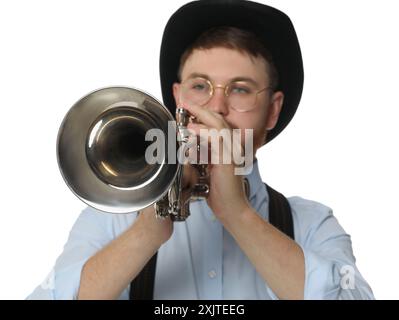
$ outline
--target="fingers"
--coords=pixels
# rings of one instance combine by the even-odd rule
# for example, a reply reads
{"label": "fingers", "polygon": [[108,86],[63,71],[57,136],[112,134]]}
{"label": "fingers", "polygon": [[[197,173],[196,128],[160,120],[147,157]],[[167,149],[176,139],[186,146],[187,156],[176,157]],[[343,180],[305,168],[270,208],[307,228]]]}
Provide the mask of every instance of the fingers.
{"label": "fingers", "polygon": [[187,164],[183,166],[183,189],[191,188],[196,182],[197,180],[197,173],[194,167],[190,164]]}
{"label": "fingers", "polygon": [[[235,139],[231,128],[221,115],[208,109],[196,106],[189,106],[185,105],[181,107],[186,109],[190,114],[196,118],[198,122],[189,122],[187,128],[191,134],[189,152],[190,163],[199,163],[197,161],[218,164],[230,164],[235,161],[236,158],[235,153],[241,153],[241,139]],[[197,151],[197,143],[201,144],[201,148]],[[197,139],[194,139],[196,135]],[[213,129],[217,131],[212,131]]]}
{"label": "fingers", "polygon": [[187,110],[190,114],[196,117],[197,121],[198,121],[206,126],[220,130],[229,126],[227,124],[221,115],[208,109],[197,106],[194,106],[182,105],[183,108]]}
{"label": "fingers", "polygon": [[200,135],[200,130],[202,129],[209,130],[209,127],[206,125],[198,123],[188,123],[187,127],[190,131],[196,135]]}

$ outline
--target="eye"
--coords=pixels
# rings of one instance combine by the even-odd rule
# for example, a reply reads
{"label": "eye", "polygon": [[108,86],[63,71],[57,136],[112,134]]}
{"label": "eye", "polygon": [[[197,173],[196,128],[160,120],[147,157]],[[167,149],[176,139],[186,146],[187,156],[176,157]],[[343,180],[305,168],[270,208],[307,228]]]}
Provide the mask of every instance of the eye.
{"label": "eye", "polygon": [[192,79],[188,84],[189,90],[195,92],[205,92],[209,91],[209,84],[205,81],[202,79]]}
{"label": "eye", "polygon": [[252,91],[250,87],[248,86],[235,84],[233,85],[232,85],[230,90],[232,94],[237,94],[241,95],[250,94]]}
{"label": "eye", "polygon": [[193,90],[196,90],[201,91],[205,90],[205,86],[204,84],[196,83],[198,84],[193,84],[192,87]]}

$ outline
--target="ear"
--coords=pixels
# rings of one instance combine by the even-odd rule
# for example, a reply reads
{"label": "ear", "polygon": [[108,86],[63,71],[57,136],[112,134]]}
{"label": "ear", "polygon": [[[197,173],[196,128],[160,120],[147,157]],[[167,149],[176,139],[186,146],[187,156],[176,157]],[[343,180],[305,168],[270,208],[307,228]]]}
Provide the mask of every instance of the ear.
{"label": "ear", "polygon": [[272,130],[275,126],[277,123],[282,107],[284,99],[284,95],[282,91],[278,91],[273,94],[269,108],[267,116],[266,125],[266,129],[268,130]]}
{"label": "ear", "polygon": [[175,101],[176,106],[178,106],[180,102],[179,100],[180,94],[180,83],[175,83],[177,82],[173,83],[173,94]]}

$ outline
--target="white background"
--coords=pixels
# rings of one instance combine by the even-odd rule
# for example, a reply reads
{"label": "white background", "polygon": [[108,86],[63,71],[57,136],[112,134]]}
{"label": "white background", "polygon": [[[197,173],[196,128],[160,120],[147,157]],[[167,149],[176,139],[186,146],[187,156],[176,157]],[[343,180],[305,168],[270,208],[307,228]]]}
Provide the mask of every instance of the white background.
{"label": "white background", "polygon": [[[61,252],[71,227],[84,206],[69,190],[62,180],[56,161],[56,138],[59,126],[66,112],[80,97],[97,88],[112,85],[136,86],[161,99],[158,71],[159,48],[164,25],[171,14],[186,1],[14,1],[0,2],[0,136],[1,146],[0,299],[23,299],[44,279]],[[351,234],[358,267],[371,286],[378,299],[398,299],[399,276],[398,241],[399,210],[397,205],[399,172],[398,136],[398,89],[399,57],[398,34],[399,29],[397,1],[300,1],[277,0],[266,2],[286,12],[293,21],[302,47],[305,71],[305,86],[302,100],[295,118],[283,134],[258,152],[263,180],[288,196],[296,195],[319,201],[333,208],[336,216],[346,231]]]}

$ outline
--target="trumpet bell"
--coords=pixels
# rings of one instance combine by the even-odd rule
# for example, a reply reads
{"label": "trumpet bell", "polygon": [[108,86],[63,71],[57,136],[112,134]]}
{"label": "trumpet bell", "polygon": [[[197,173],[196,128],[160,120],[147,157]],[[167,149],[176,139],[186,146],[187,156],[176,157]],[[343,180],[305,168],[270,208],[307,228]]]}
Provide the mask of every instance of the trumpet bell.
{"label": "trumpet bell", "polygon": [[[176,142],[176,137],[168,139],[168,121],[174,121],[174,118],[167,108],[150,95],[138,89],[127,87],[107,87],[88,94],[75,103],[63,120],[58,133],[57,142],[57,160],[62,175],[66,183],[75,195],[88,205],[102,211],[114,213],[127,213],[140,210],[160,200],[168,191],[176,177],[178,170],[178,164],[168,162],[168,140]],[[144,140],[148,129],[161,129],[165,135],[165,150],[160,163],[150,164],[145,160],[145,151],[152,142]]]}

